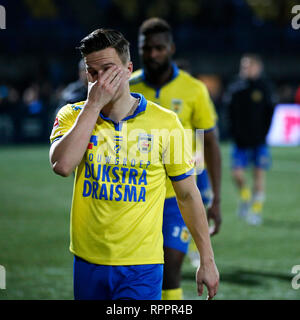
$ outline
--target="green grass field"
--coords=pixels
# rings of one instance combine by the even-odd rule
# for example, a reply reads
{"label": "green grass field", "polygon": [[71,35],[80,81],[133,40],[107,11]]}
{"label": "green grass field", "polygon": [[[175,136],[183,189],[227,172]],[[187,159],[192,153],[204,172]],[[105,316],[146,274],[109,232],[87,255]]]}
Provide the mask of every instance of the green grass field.
{"label": "green grass field", "polygon": [[[73,299],[72,280],[73,256],[68,252],[69,240],[69,214],[72,191],[72,177],[64,179],[52,173],[48,160],[48,146],[38,146],[6,147],[0,146],[0,264],[6,268],[6,290],[0,290],[0,299]],[[221,278],[217,299],[300,299],[300,290],[294,290],[291,285],[292,276],[291,270],[294,265],[300,265],[300,148],[272,148],[273,166],[267,176],[267,196],[264,214],[264,224],[256,227],[250,226],[236,217],[237,194],[230,177],[229,166],[229,147],[222,144],[223,166],[222,201],[223,223],[220,234],[212,239],[215,255]],[[186,258],[184,266],[182,283],[186,299],[201,299],[196,296],[195,277],[195,270]]]}

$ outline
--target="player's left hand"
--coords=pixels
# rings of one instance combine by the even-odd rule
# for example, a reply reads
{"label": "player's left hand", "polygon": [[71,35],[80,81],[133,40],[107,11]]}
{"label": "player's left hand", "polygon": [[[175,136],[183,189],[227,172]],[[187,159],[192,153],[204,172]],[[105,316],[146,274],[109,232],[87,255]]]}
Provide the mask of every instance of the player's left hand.
{"label": "player's left hand", "polygon": [[207,300],[212,300],[217,293],[219,284],[219,273],[214,261],[211,262],[207,264],[203,263],[201,263],[196,272],[196,279],[198,295],[202,296],[204,289],[204,284],[207,288],[207,293],[208,291]]}
{"label": "player's left hand", "polygon": [[220,203],[214,200],[210,208],[207,209],[207,218],[209,223],[212,219],[213,224],[210,228],[210,235],[212,236],[216,235],[219,231],[221,226],[222,221],[221,214]]}

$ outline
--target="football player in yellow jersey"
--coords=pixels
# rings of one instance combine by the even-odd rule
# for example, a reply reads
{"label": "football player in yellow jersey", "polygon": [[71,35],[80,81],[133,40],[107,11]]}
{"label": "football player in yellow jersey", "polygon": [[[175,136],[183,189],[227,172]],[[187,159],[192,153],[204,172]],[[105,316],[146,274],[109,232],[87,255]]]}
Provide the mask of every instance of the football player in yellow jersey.
{"label": "football player in yellow jersey", "polygon": [[[212,235],[218,233],[221,223],[220,200],[221,160],[219,145],[216,136],[216,114],[207,89],[204,84],[178,68],[172,60],[175,49],[170,25],[164,20],[159,18],[150,18],[141,25],[139,32],[138,46],[143,68],[134,72],[130,81],[130,89],[134,92],[140,92],[148,99],[157,103],[161,106],[176,112],[184,128],[189,129],[204,129],[204,155],[213,191],[213,201],[209,204],[210,197],[206,193],[210,191],[206,170],[197,178],[203,201],[208,206],[207,215],[209,220],[213,220]],[[163,290],[163,299],[167,300],[182,299],[182,290],[180,286],[182,263],[187,252],[190,238],[176,202],[175,194],[170,180],[168,178],[166,199],[164,209],[163,231],[164,241],[164,256],[165,260]]]}
{"label": "football player in yellow jersey", "polygon": [[[183,128],[176,114],[148,101],[141,94],[129,92],[129,80],[133,67],[130,61],[129,44],[122,34],[116,31],[107,29],[97,29],[82,40],[79,47],[86,65],[89,88],[87,100],[65,106],[58,112],[51,135],[50,162],[55,173],[64,177],[68,176],[75,170],[75,175],[71,213],[71,238],[70,249],[74,256],[74,299],[102,299],[106,300],[125,299],[160,299],[163,275],[163,251],[162,218],[165,195],[165,183],[167,175],[171,179],[182,215],[192,235],[201,256],[201,266],[197,269],[196,278],[198,294],[202,295],[205,285],[208,291],[208,298],[212,299],[217,292],[219,279],[209,235],[209,229],[204,207],[192,173],[194,169],[191,151]],[[176,157],[179,153],[183,156],[179,162]]]}

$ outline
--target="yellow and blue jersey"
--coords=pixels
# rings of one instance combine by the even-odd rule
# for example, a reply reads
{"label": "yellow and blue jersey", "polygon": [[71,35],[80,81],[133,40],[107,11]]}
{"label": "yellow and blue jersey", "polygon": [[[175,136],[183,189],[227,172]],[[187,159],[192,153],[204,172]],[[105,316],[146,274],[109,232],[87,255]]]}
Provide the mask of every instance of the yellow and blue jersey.
{"label": "yellow and blue jersey", "polygon": [[[117,124],[100,113],[92,134],[83,159],[76,169],[75,174],[71,214],[71,239],[70,248],[71,252],[87,261],[95,264],[112,265],[130,265],[163,263],[163,247],[162,224],[163,207],[166,193],[165,184],[167,176],[176,181],[184,178],[193,173],[192,149],[186,138],[184,130],[176,114],[145,99],[141,94],[131,94],[139,100],[139,104],[132,116],[127,117]],[[58,112],[50,138],[52,143],[68,132],[73,126],[79,114],[84,106],[84,102],[66,105]],[[175,135],[180,138],[175,141]],[[181,152],[182,158],[178,158]]]}
{"label": "yellow and blue jersey", "polygon": [[[196,79],[184,71],[179,69],[176,64],[172,64],[173,72],[172,79],[165,85],[159,88],[155,88],[150,85],[145,78],[145,74],[143,69],[138,70],[133,73],[130,82],[130,90],[134,92],[141,92],[146,98],[146,99],[154,102],[167,109],[171,110],[177,114],[182,124],[185,129],[201,129],[205,131],[211,130],[216,126],[217,116],[213,103],[210,98],[207,88],[201,81]],[[167,198],[175,197],[175,193],[169,179],[167,182]],[[194,141],[193,146],[195,151],[195,143]]]}

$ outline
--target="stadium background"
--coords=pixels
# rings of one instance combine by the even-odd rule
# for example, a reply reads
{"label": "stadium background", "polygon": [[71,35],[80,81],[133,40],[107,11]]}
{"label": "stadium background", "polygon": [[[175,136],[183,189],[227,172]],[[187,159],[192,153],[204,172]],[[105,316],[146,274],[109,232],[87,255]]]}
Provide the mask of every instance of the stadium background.
{"label": "stadium background", "polygon": [[[79,53],[75,48],[86,34],[99,27],[108,27],[120,30],[131,43],[131,55],[136,70],[140,65],[137,50],[137,29],[144,19],[153,16],[165,18],[173,28],[177,50],[175,58],[193,74],[206,82],[216,106],[218,114],[223,161],[222,208],[224,220],[221,233],[213,239],[215,254],[221,277],[221,284],[217,299],[300,299],[300,291],[292,288],[292,266],[300,264],[299,234],[300,154],[300,121],[294,123],[298,137],[294,147],[272,147],[273,166],[267,177],[267,198],[263,225],[258,227],[249,226],[237,219],[235,212],[237,195],[229,175],[229,140],[225,113],[222,107],[222,97],[228,83],[238,71],[240,55],[246,52],[259,53],[265,62],[265,71],[274,84],[281,104],[294,104],[300,82],[300,30],[293,30],[291,8],[300,2],[293,0],[174,0],[170,1],[118,0],[90,0],[83,2],[72,0],[61,1],[57,0],[1,0],[0,4],[6,8],[6,28],[0,31],[0,263],[6,270],[6,290],[0,289],[0,299],[72,299],[72,257],[68,250],[69,228],[69,212],[72,188],[72,178],[62,179],[51,172],[48,160],[48,139],[63,88],[78,78]],[[186,259],[182,281],[186,299],[197,299],[194,284],[194,269]]]}

